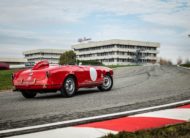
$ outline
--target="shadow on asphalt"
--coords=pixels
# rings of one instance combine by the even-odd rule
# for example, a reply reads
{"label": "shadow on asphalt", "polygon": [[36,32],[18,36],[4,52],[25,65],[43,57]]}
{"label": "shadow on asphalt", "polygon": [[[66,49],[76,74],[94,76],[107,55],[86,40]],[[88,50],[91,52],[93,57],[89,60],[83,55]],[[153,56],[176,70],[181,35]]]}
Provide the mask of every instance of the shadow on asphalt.
{"label": "shadow on asphalt", "polygon": [[[51,99],[58,98],[68,98],[63,96],[62,96],[58,90],[56,93],[49,93],[45,94],[47,93],[42,94],[38,94],[37,97],[33,98],[36,99],[49,99],[53,98]],[[69,97],[72,98],[85,95],[89,94],[93,94],[101,92],[98,90],[80,90],[73,96],[75,97]]]}

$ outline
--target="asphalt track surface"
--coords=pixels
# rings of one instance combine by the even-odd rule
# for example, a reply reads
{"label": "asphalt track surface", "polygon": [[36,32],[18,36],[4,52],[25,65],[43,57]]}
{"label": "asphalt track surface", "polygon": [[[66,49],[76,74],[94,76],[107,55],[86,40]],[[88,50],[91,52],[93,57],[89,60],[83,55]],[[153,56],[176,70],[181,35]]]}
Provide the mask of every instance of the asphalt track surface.
{"label": "asphalt track surface", "polygon": [[36,98],[32,99],[26,99],[22,97],[20,93],[14,92],[4,92],[0,93],[0,130],[19,127],[43,124],[48,123],[73,119],[104,114],[136,109],[144,107],[147,107],[174,102],[190,98],[190,71],[179,67],[173,66],[141,66],[137,67],[126,67],[118,68],[114,70],[114,85],[112,90],[108,92],[100,92],[96,89],[80,89],[76,96],[71,98],[65,98],[60,96],[59,92],[52,94],[38,94]]}

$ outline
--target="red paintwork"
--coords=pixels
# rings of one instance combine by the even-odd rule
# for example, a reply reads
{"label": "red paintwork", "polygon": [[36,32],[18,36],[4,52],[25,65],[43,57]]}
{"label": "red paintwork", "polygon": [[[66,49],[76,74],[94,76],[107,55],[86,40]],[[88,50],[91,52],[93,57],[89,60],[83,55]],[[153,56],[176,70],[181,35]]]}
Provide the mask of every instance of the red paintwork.
{"label": "red paintwork", "polygon": [[117,131],[123,131],[134,132],[140,130],[146,129],[157,128],[168,125],[186,122],[182,120],[171,119],[167,118],[163,118],[147,117],[124,117],[122,118],[121,118],[110,120],[99,122],[92,123],[80,125],[76,127],[85,127],[98,128],[110,130]]}
{"label": "red paintwork", "polygon": [[178,107],[176,108],[190,108],[190,104],[186,105]]}
{"label": "red paintwork", "polygon": [[[76,78],[76,83],[78,88],[87,87],[94,87],[102,84],[103,82],[103,77],[106,73],[110,73],[110,75],[113,75],[113,70],[109,68],[105,67],[95,66],[87,66],[69,65],[59,66],[61,65],[51,66],[49,65],[48,61],[42,61],[38,63],[31,69],[28,69],[19,71],[13,74],[13,86],[14,84],[16,90],[39,90],[43,91],[48,90],[60,90],[62,85],[64,82],[65,78],[69,75],[74,75]],[[96,70],[97,74],[97,79],[94,81],[91,80],[90,75],[90,67],[92,67]]]}

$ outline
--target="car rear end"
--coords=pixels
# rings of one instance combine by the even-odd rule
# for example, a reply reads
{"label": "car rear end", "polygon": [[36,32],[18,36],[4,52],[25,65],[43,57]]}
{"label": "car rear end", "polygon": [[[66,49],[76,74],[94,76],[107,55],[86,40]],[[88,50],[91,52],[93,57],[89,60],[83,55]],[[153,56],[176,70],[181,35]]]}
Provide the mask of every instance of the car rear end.
{"label": "car rear end", "polygon": [[13,88],[17,91],[36,91],[41,92],[54,91],[60,89],[60,84],[58,85],[54,84],[54,83],[51,78],[51,73],[49,69],[48,67],[48,69],[44,69],[34,70],[30,69],[14,73],[13,76],[13,84],[15,88]]}

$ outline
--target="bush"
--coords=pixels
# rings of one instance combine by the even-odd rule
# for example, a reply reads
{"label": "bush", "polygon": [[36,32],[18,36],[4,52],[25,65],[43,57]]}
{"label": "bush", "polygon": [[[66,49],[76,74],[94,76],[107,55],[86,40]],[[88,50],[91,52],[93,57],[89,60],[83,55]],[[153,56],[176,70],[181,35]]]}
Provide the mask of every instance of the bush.
{"label": "bush", "polygon": [[190,68],[190,64],[181,64],[180,66],[186,67]]}
{"label": "bush", "polygon": [[78,60],[77,63],[80,64],[81,63],[83,65],[89,65],[100,66],[104,65],[102,63],[96,60],[88,60],[84,61],[82,60]]}
{"label": "bush", "polygon": [[160,58],[160,65],[173,65],[173,64],[171,60],[163,59],[165,58]]}

